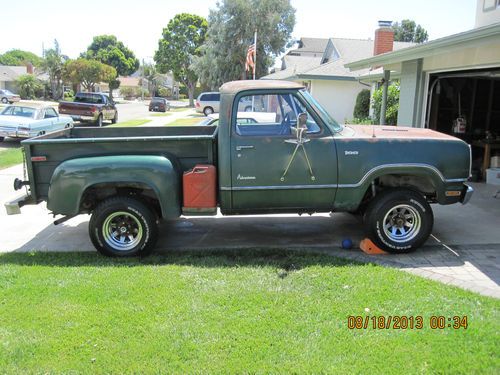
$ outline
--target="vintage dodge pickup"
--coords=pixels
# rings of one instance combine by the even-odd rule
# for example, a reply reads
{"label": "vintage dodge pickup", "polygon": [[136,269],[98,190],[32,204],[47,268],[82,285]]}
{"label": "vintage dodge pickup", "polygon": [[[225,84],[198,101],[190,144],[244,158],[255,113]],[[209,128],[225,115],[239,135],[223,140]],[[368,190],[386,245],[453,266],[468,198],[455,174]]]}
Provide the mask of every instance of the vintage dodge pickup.
{"label": "vintage dodge pickup", "polygon": [[[91,214],[89,233],[93,244],[101,254],[117,256],[143,255],[153,250],[157,238],[159,221],[186,215],[214,215],[218,208],[223,215],[278,213],[352,212],[363,215],[367,236],[380,247],[391,252],[409,252],[423,244],[431,233],[434,221],[430,203],[448,204],[468,202],[473,190],[465,184],[470,175],[471,159],[469,146],[461,140],[430,130],[395,126],[350,126],[338,124],[302,86],[289,81],[231,81],[221,87],[220,121],[218,126],[111,128],[72,128],[23,141],[27,175],[23,180],[15,179],[15,190],[26,186],[26,195],[5,205],[9,213],[20,213],[20,206],[47,201],[47,207],[55,215],[63,215],[55,224],[79,214]],[[252,105],[252,111],[266,113],[266,122],[239,121],[237,116],[240,100]],[[216,171],[216,177],[186,191],[182,175],[207,173],[208,167]],[[183,204],[193,191],[200,196],[212,190],[214,199],[209,207]]]}

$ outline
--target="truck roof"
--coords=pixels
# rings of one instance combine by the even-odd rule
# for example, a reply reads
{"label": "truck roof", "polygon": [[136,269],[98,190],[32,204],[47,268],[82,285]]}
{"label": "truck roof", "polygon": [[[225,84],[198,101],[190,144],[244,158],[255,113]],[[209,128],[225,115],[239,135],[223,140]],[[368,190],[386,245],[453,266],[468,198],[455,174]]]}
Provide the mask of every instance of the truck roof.
{"label": "truck roof", "polygon": [[241,91],[255,89],[301,89],[305,87],[300,84],[294,82],[278,80],[240,80],[238,81],[234,81],[228,82],[224,84],[220,87],[220,92],[224,94],[234,94]]}

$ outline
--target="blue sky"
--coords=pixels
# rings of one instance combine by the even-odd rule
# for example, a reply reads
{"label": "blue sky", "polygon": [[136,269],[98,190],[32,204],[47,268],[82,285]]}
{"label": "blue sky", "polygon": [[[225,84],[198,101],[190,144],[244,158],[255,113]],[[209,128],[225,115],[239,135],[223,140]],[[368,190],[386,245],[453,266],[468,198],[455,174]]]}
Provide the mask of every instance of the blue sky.
{"label": "blue sky", "polygon": [[[48,48],[52,46],[53,40],[57,38],[63,53],[76,58],[91,42],[93,35],[114,34],[141,58],[149,59],[154,53],[163,28],[176,13],[186,12],[207,16],[210,8],[215,8],[216,1],[172,0],[87,0],[80,3],[66,0],[24,0],[9,2],[8,12],[2,12],[2,19],[0,23],[0,53],[15,48],[31,51],[41,55],[42,45]],[[294,31],[294,37],[298,38],[302,36],[317,37],[372,38],[379,19],[397,21],[407,18],[412,19],[426,28],[433,39],[471,29],[474,25],[476,0],[379,0],[375,1],[363,0],[292,0],[292,4],[296,9],[297,22]]]}

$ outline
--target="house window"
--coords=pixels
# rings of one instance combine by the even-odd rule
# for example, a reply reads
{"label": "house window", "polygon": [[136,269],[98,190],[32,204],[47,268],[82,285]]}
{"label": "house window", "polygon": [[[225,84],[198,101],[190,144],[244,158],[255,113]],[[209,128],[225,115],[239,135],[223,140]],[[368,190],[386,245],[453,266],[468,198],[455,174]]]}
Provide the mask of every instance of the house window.
{"label": "house window", "polygon": [[483,12],[486,12],[494,10],[499,6],[500,6],[500,0],[484,0],[483,5]]}

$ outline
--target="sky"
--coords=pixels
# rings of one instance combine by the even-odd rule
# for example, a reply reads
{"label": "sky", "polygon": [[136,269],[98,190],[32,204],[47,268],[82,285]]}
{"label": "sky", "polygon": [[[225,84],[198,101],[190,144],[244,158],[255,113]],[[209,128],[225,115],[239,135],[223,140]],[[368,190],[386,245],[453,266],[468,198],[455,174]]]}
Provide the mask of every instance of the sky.
{"label": "sky", "polygon": [[[210,9],[215,9],[217,1],[171,0],[87,0],[80,3],[66,0],[25,0],[21,1],[9,1],[8,13],[3,12],[0,26],[0,54],[12,49],[28,50],[41,56],[43,47],[52,48],[54,39],[58,40],[62,53],[74,59],[89,46],[94,35],[113,34],[134,52],[138,58],[150,61],[156,49],[163,29],[175,14],[185,12],[207,17]],[[386,20],[399,21],[403,19],[413,19],[427,30],[431,40],[472,29],[474,25],[476,0],[343,0],[291,0],[292,5],[296,10],[296,23],[293,34],[293,38],[314,37],[373,38],[378,20]],[[9,0],[0,0],[3,4]]]}

